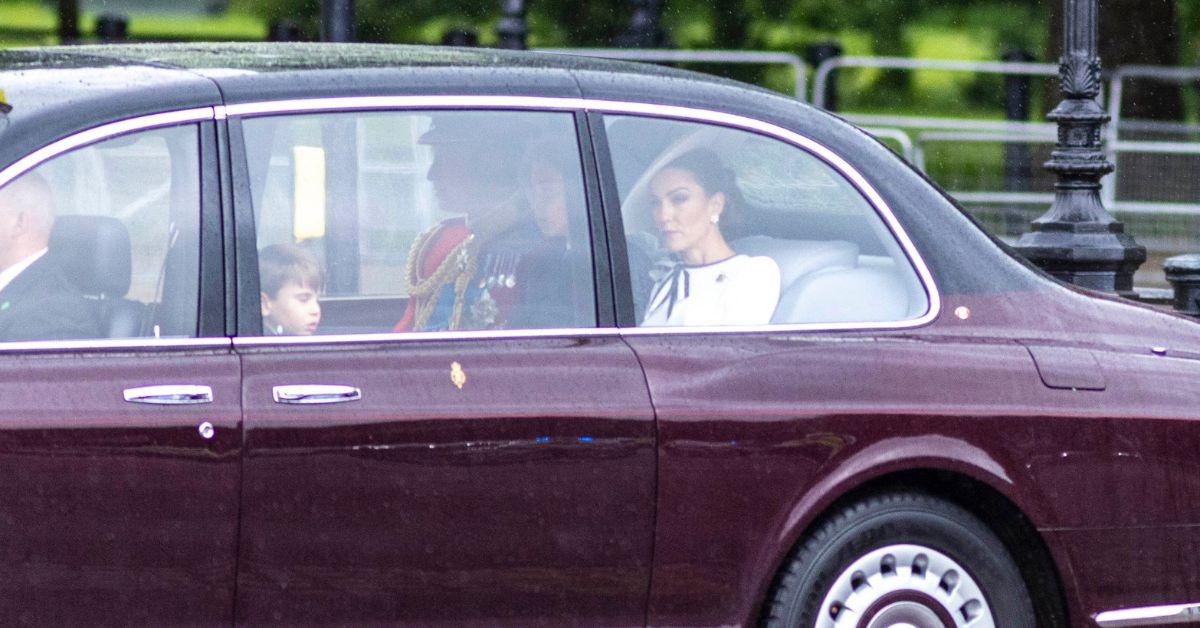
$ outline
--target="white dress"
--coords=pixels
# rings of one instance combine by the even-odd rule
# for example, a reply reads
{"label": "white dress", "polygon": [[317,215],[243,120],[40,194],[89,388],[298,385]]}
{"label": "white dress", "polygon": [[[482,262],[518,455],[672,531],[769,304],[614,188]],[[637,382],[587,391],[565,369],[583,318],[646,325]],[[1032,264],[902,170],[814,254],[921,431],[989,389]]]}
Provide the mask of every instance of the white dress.
{"label": "white dress", "polygon": [[654,285],[641,326],[690,326],[763,325],[769,323],[780,297],[780,269],[770,257],[736,255],[728,259],[707,265],[691,266],[680,263]]}

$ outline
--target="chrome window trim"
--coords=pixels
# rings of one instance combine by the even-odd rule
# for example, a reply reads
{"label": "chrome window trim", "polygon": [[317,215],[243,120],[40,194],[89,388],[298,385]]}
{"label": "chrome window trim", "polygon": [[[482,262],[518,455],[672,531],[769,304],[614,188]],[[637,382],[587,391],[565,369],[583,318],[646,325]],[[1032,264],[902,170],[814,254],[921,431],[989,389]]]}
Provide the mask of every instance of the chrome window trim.
{"label": "chrome window trim", "polygon": [[247,347],[293,345],[347,344],[362,344],[402,342],[429,342],[459,340],[520,339],[548,338],[615,337],[620,335],[621,331],[615,328],[595,328],[534,329],[524,330],[491,330],[424,332],[401,332],[300,336],[270,336],[236,337],[232,339],[234,347]]}
{"label": "chrome window trim", "polygon": [[[816,156],[849,180],[883,220],[913,267],[927,296],[928,309],[919,317],[897,321],[829,323],[804,323],[781,325],[690,327],[630,327],[617,330],[621,335],[743,333],[766,332],[770,333],[905,329],[923,326],[936,319],[942,308],[941,296],[926,263],[884,199],[857,169],[830,149],[816,141],[777,125],[738,115],[690,107],[583,98],[465,95],[339,97],[269,101],[237,104],[224,107],[224,115],[231,117],[250,117],[285,114],[414,109],[482,109],[591,111],[602,113],[641,115],[707,123],[760,133],[791,144]],[[566,333],[574,330],[527,330],[514,333],[488,332],[446,332],[438,337],[479,338],[539,337],[578,334]],[[293,344],[291,340],[267,336],[252,344]],[[379,334],[377,338],[402,339],[422,334]],[[303,344],[335,340],[335,336],[304,338]]]}
{"label": "chrome window trim", "polygon": [[0,172],[0,188],[13,180],[45,162],[64,153],[107,139],[128,133],[179,124],[212,120],[216,118],[218,107],[202,107],[147,115],[114,122],[91,128],[57,140],[21,158]]}
{"label": "chrome window trim", "polygon": [[436,108],[586,111],[651,116],[713,124],[756,132],[790,143],[817,156],[848,179],[883,219],[913,266],[927,295],[928,309],[922,316],[901,321],[793,324],[787,325],[690,327],[653,327],[509,330],[329,335],[325,336],[158,339],[153,338],[15,342],[0,343],[0,352],[209,347],[295,345],[474,339],[504,339],[663,334],[770,333],[903,329],[920,327],[936,319],[942,308],[940,293],[924,260],[886,202],[858,170],[823,144],[779,126],[744,116],[691,107],[581,98],[468,95],[342,97],[269,101],[186,109],[136,117],[94,127],[58,140],[27,155],[0,171],[0,187],[48,160],[72,150],[127,133],[186,123],[277,114]]}
{"label": "chrome window trim", "polygon": [[103,350],[176,349],[198,349],[233,346],[229,337],[206,337],[204,338],[134,338],[40,341],[17,341],[0,343],[0,353],[53,351],[68,352]]}
{"label": "chrome window trim", "polygon": [[[0,171],[0,188],[34,168],[62,154],[108,139],[129,133],[176,125],[215,120],[220,107],[210,106],[171,111],[130,118],[93,127],[59,139],[21,158]],[[165,338],[91,339],[84,340],[0,342],[0,353],[20,352],[109,350],[168,349],[231,347],[231,339],[224,337],[207,338]]]}

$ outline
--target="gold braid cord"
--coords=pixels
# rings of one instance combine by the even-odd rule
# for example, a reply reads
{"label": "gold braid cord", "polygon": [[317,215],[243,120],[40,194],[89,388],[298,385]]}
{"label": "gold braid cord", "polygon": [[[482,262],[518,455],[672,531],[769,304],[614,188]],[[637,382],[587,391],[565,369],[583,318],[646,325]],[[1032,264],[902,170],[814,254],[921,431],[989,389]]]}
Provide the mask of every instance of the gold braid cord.
{"label": "gold braid cord", "polygon": [[463,249],[462,254],[467,258],[463,269],[455,283],[455,299],[451,319],[448,325],[448,330],[458,330],[460,326],[461,316],[465,300],[464,295],[471,279],[475,275],[477,267],[477,257],[475,247],[471,246],[473,238],[469,236],[461,245]]}
{"label": "gold braid cord", "polygon": [[448,330],[457,330],[461,316],[463,296],[470,279],[474,275],[475,265],[472,244],[474,237],[470,234],[450,251],[434,271],[426,278],[419,277],[419,264],[427,249],[444,226],[439,224],[418,236],[411,247],[406,266],[406,276],[408,281],[410,298],[414,303],[413,331],[420,330],[426,325],[438,302],[437,295],[442,286],[453,281],[455,285],[455,297],[453,313],[448,325]]}

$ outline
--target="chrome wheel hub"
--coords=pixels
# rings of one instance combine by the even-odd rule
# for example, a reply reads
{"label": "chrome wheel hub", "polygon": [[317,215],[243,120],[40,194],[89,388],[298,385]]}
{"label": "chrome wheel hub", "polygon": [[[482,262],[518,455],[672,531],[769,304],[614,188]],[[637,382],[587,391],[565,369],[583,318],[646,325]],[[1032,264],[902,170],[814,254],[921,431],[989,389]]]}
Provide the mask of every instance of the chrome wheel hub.
{"label": "chrome wheel hub", "polygon": [[822,603],[816,628],[995,628],[992,612],[977,582],[961,565],[941,552],[923,546],[903,544],[879,548],[859,558],[837,576]]}

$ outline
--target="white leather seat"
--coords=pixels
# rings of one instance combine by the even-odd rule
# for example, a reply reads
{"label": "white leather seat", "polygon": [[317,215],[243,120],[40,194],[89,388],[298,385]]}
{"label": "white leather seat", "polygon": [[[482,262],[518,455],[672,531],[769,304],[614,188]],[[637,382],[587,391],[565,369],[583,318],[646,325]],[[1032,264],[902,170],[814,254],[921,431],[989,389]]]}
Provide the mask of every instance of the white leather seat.
{"label": "white leather seat", "polygon": [[858,247],[853,243],[837,240],[827,241],[792,240],[756,235],[737,240],[731,244],[737,253],[771,257],[781,269],[781,297],[771,321],[776,324],[879,321],[900,320],[909,316],[911,298],[907,286],[896,274],[892,260],[886,257],[860,256]]}
{"label": "white leather seat", "polygon": [[754,256],[766,256],[772,258],[780,268],[781,280],[781,292],[805,275],[823,269],[833,267],[852,268],[857,265],[858,247],[850,242],[840,241],[790,240],[761,235],[754,235],[736,240],[731,245],[736,253]]}
{"label": "white leather seat", "polygon": [[851,269],[832,268],[810,274],[802,278],[782,294],[773,321],[783,323],[873,322],[900,320],[908,317],[909,299],[906,289],[892,269],[877,267],[860,267]]}

